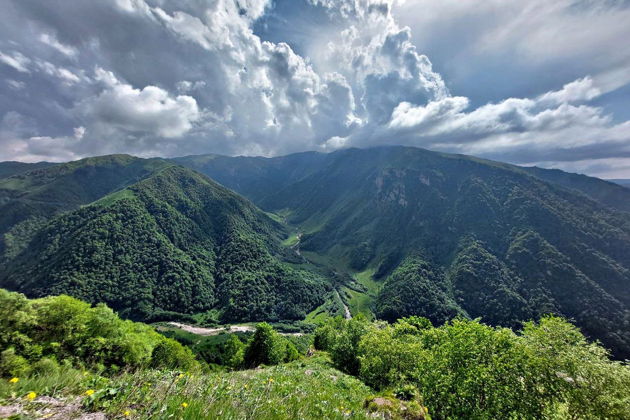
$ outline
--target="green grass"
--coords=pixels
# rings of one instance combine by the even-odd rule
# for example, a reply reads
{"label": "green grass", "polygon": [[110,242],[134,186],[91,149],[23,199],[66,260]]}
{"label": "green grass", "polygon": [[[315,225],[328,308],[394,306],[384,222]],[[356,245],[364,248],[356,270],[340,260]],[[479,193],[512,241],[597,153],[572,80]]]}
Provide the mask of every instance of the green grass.
{"label": "green grass", "polygon": [[298,242],[299,241],[297,232],[293,232],[289,237],[282,242],[282,245],[285,247],[291,247],[295,246]]}
{"label": "green grass", "polygon": [[365,293],[360,292],[349,288],[344,288],[344,293],[350,297],[348,301],[348,306],[353,316],[362,313],[372,319],[374,315],[372,309],[373,303],[382,285],[383,284],[373,279],[374,269],[370,268],[362,272],[356,273],[353,277],[355,281],[366,289]]}
{"label": "green grass", "polygon": [[343,304],[340,298],[334,293],[332,293],[326,297],[325,302],[307,315],[304,321],[306,323],[318,324],[318,323],[322,322],[331,317],[339,316],[343,316],[344,314]]}
{"label": "green grass", "polygon": [[126,199],[130,199],[135,197],[134,192],[128,189],[125,189],[118,191],[108,195],[90,204],[93,205],[99,205],[105,207],[110,205],[120,200]]}
{"label": "green grass", "polygon": [[330,305],[330,301],[327,300],[321,305],[307,315],[304,322],[318,323],[323,321],[331,316],[327,309]]}
{"label": "green grass", "polygon": [[30,392],[35,392],[39,395],[44,395],[52,397],[58,397],[81,394],[95,385],[95,376],[86,372],[82,372],[73,368],[67,367],[63,367],[55,372],[48,372],[44,374],[34,374],[24,378],[20,377],[18,383],[11,383],[4,378],[0,379],[0,406],[5,405],[8,400],[15,398],[21,398]]}
{"label": "green grass", "polygon": [[[326,355],[320,352],[315,357],[269,368],[242,371],[199,374],[181,374],[177,372],[148,370],[122,374],[109,379],[84,376],[78,370],[64,378],[23,379],[17,384],[10,384],[5,381],[0,387],[0,404],[34,404],[38,402],[25,403],[23,396],[32,391],[41,396],[79,396],[87,410],[103,412],[110,418],[155,419],[175,418],[187,420],[200,419],[354,419],[383,418],[371,416],[364,408],[364,400],[374,392],[357,379],[333,369]],[[92,396],[81,396],[88,389],[95,389]]]}
{"label": "green grass", "polygon": [[275,221],[282,224],[286,224],[286,221],[284,217],[278,214],[271,212],[264,212],[266,215]]}

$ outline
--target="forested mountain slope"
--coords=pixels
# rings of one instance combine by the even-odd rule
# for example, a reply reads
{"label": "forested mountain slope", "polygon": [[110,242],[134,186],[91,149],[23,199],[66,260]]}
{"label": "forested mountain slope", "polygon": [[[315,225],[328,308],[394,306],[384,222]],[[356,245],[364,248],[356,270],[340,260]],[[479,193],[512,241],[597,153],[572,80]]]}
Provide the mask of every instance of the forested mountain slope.
{"label": "forested mountain slope", "polygon": [[222,320],[247,320],[301,318],[319,304],[324,291],[322,279],[310,273],[295,270],[280,261],[278,254],[281,250],[279,242],[285,235],[282,226],[268,217],[248,201],[197,173],[178,166],[167,165],[141,181],[107,196],[87,206],[57,216],[45,225],[16,257],[6,261],[4,269],[0,271],[0,285],[35,296],[65,293],[93,302],[105,302],[125,315],[137,319],[152,319],[172,316],[176,313],[192,314],[215,309]]}
{"label": "forested mountain slope", "polygon": [[40,169],[54,165],[54,163],[48,162],[27,163],[14,161],[7,161],[3,162],[0,162],[0,178],[4,178],[12,176],[18,174],[30,171],[37,169]]}
{"label": "forested mountain slope", "polygon": [[267,197],[305,177],[321,171],[330,161],[331,155],[313,152],[303,152],[274,158],[254,157],[232,157],[212,154],[208,155],[190,156],[172,159],[172,161],[205,174],[214,180],[243,195],[258,204]]}
{"label": "forested mountain slope", "polygon": [[11,256],[15,255],[33,233],[43,225],[50,217],[92,202],[108,194],[130,185],[148,176],[157,170],[172,164],[160,159],[141,159],[126,155],[112,155],[83,159],[78,161],[35,168],[0,180],[0,255],[7,253]]}
{"label": "forested mountain slope", "polygon": [[[374,305],[377,315],[389,319],[410,315],[423,315],[439,322],[458,313],[483,318],[496,324],[516,325],[522,320],[553,312],[572,318],[590,335],[601,339],[619,355],[630,356],[630,214],[617,210],[628,204],[626,191],[615,185],[585,177],[586,183],[565,188],[554,172],[554,184],[521,168],[459,155],[450,155],[403,147],[382,147],[367,150],[349,149],[326,155],[313,153],[283,158],[214,158],[196,166],[227,186],[250,197],[266,211],[286,211],[289,222],[302,231],[300,248],[341,262],[352,270],[374,269],[376,278],[387,279]],[[619,193],[612,202],[606,194],[591,200],[585,193],[595,194],[592,184],[603,185]],[[271,184],[276,186],[262,191],[255,184]],[[582,178],[567,176],[576,182]]]}
{"label": "forested mountain slope", "polygon": [[630,190],[615,182],[610,180],[604,180],[580,174],[570,173],[555,169],[546,169],[535,167],[523,167],[522,169],[530,174],[540,178],[551,183],[557,184],[566,188],[573,189],[581,192],[593,199],[612,208],[624,211],[630,211]]}

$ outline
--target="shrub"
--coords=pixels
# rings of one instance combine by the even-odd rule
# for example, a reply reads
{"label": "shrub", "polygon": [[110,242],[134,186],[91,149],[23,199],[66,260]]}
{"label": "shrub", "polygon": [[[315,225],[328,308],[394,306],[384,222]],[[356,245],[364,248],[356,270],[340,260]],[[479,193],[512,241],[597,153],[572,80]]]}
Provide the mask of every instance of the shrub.
{"label": "shrub", "polygon": [[539,386],[547,391],[546,397],[560,402],[566,411],[566,416],[570,418],[599,418],[618,419],[627,418],[630,404],[630,369],[627,364],[609,360],[607,351],[597,344],[589,343],[579,329],[561,318],[549,316],[541,319],[539,323],[531,322],[525,324],[522,336],[523,345],[531,356],[532,363],[531,374],[539,377]]}
{"label": "shrub", "polygon": [[286,340],[286,353],[284,361],[289,362],[300,359],[300,354],[297,349],[295,345],[295,344],[290,341]]}
{"label": "shrub", "polygon": [[[546,317],[538,323],[528,322],[519,336],[507,328],[495,328],[474,321],[458,319],[434,329],[422,318],[402,319],[392,325],[364,322],[360,320],[337,321],[338,329],[333,328],[331,322],[319,328],[319,336],[329,340],[327,346],[336,367],[357,375],[367,384],[386,393],[391,391],[399,399],[419,399],[419,389],[434,419],[468,418],[472,419],[591,418],[627,419],[627,408],[630,401],[630,369],[627,364],[609,360],[607,351],[597,344],[589,343],[577,328],[560,318]],[[391,407],[389,400],[381,398],[385,405]]]}
{"label": "shrub", "polygon": [[25,358],[21,356],[16,354],[15,349],[9,348],[0,353],[0,374],[5,377],[12,376],[18,377],[25,375],[30,372],[30,366],[28,362]]}
{"label": "shrub", "polygon": [[280,363],[286,358],[286,344],[284,339],[267,323],[259,323],[253,337],[248,344],[245,350],[244,357],[244,362],[247,367],[255,367],[262,364],[267,365],[275,365]]}
{"label": "shrub", "polygon": [[56,375],[60,372],[60,367],[58,363],[54,359],[48,358],[43,358],[33,363],[31,371],[32,374],[42,376],[47,376]]}
{"label": "shrub", "polygon": [[[76,366],[98,367],[107,368],[107,372],[115,372],[119,367],[132,368],[145,367],[150,364],[158,366],[186,369],[195,367],[196,363],[190,350],[171,340],[167,340],[148,325],[122,320],[106,305],[93,306],[68,296],[53,296],[40,299],[29,300],[20,294],[0,290],[0,348],[6,348],[2,363],[4,375],[26,369],[30,364],[35,363],[43,357],[71,363]],[[53,368],[50,362],[42,361],[40,369]]]}
{"label": "shrub", "polygon": [[152,367],[161,368],[176,369],[188,371],[196,367],[197,363],[194,355],[189,348],[183,346],[174,340],[165,337],[153,350],[151,360]]}
{"label": "shrub", "polygon": [[313,340],[314,349],[327,351],[330,350],[336,338],[338,329],[343,322],[342,317],[338,317],[333,320],[330,320],[326,323],[317,328],[314,333]]}
{"label": "shrub", "polygon": [[418,367],[427,356],[418,337],[410,335],[403,338],[392,328],[371,330],[361,338],[358,348],[359,361],[360,365],[359,376],[365,383],[376,389],[386,389],[402,383],[408,383],[413,379]]}
{"label": "shrub", "polygon": [[511,330],[486,326],[476,321],[456,320],[440,327],[424,331],[420,338],[427,354],[417,366],[415,381],[432,413],[439,414],[439,418],[458,418],[487,419],[516,417],[521,418],[543,418],[546,399],[538,391],[535,375],[531,373],[529,360],[517,337]]}
{"label": "shrub", "polygon": [[240,367],[244,364],[244,358],[245,344],[239,339],[237,335],[232,334],[228,339],[222,346],[222,356],[221,360],[222,364],[231,368],[236,369]]}
{"label": "shrub", "polygon": [[348,321],[341,322],[341,328],[338,332],[329,350],[334,364],[339,369],[345,372],[354,375],[358,375],[360,368],[358,356],[359,343],[363,335],[366,334],[371,325],[363,315],[359,314],[358,316]]}

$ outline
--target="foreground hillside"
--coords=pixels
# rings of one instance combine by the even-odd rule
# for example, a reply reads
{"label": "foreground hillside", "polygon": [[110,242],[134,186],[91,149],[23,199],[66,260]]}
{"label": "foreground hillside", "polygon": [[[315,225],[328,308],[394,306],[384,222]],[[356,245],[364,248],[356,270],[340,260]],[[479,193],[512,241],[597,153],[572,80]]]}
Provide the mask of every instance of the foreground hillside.
{"label": "foreground hillside", "polygon": [[[196,361],[188,348],[160,335],[147,325],[120,320],[111,310],[101,305],[94,307],[68,297],[50,297],[37,300],[26,300],[23,296],[0,289],[0,416],[24,418],[74,418],[93,411],[91,419],[110,418],[139,418],[229,419],[246,418],[283,419],[304,418],[384,418],[369,416],[363,402],[374,391],[358,380],[335,369],[322,357],[262,369],[212,373],[203,360]],[[262,360],[269,354],[264,347],[251,346],[245,357],[248,362]],[[270,334],[269,338],[278,340],[277,335]],[[300,357],[296,354],[289,359]]]}
{"label": "foreground hillside", "polygon": [[[627,419],[630,400],[630,367],[609,360],[603,347],[588,342],[576,327],[561,319],[550,317],[526,324],[520,333],[461,319],[434,328],[426,318],[409,317],[392,324],[370,322],[360,316],[351,320],[333,319],[320,326],[313,335],[303,337],[311,347],[298,352],[290,340],[277,334],[268,324],[259,324],[254,334],[242,338],[230,334],[214,355],[197,353],[155,332],[150,326],[120,319],[104,305],[94,307],[66,296],[27,300],[23,295],[0,290],[0,414],[20,418],[82,418],[287,419],[562,419]],[[220,366],[206,364],[205,357],[223,361]]]}
{"label": "foreground hillside", "polygon": [[[264,369],[215,373],[182,373],[178,371],[148,370],[110,377],[66,369],[48,377],[34,376],[22,379],[14,386],[6,381],[0,387],[0,412],[6,415],[25,414],[40,418],[48,414],[83,416],[90,415],[92,419],[119,418],[145,419],[150,418],[174,418],[190,420],[239,419],[380,419],[388,418],[365,408],[365,400],[375,392],[360,381],[331,367],[326,358],[317,358]],[[11,394],[28,395],[29,391],[37,394],[33,401],[22,398],[11,398]],[[86,395],[87,390],[94,390],[94,394]]]}
{"label": "foreground hillside", "polygon": [[351,277],[340,295],[351,308],[390,320],[409,315],[426,316],[438,324],[458,315],[481,318],[494,325],[515,326],[523,321],[553,312],[573,319],[592,337],[600,339],[621,358],[630,357],[630,212],[630,190],[593,178],[534,168],[527,169],[465,156],[436,153],[408,147],[384,147],[364,150],[354,149],[327,154],[305,153],[276,158],[183,157],[176,161],[203,172],[254,201],[265,210],[279,212],[299,234],[300,254],[327,263]]}

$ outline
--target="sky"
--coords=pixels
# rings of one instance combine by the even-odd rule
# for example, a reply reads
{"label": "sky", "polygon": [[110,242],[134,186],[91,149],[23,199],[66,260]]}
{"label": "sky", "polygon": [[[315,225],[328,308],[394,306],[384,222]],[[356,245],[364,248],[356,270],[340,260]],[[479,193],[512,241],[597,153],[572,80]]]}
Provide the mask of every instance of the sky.
{"label": "sky", "polygon": [[168,157],[208,153],[273,156],[309,150],[327,152],[344,148],[383,145],[409,145],[447,152],[468,154],[517,164],[556,168],[607,178],[630,178],[630,0],[99,0],[0,0],[0,160],[35,161],[63,161],[114,153]]}

